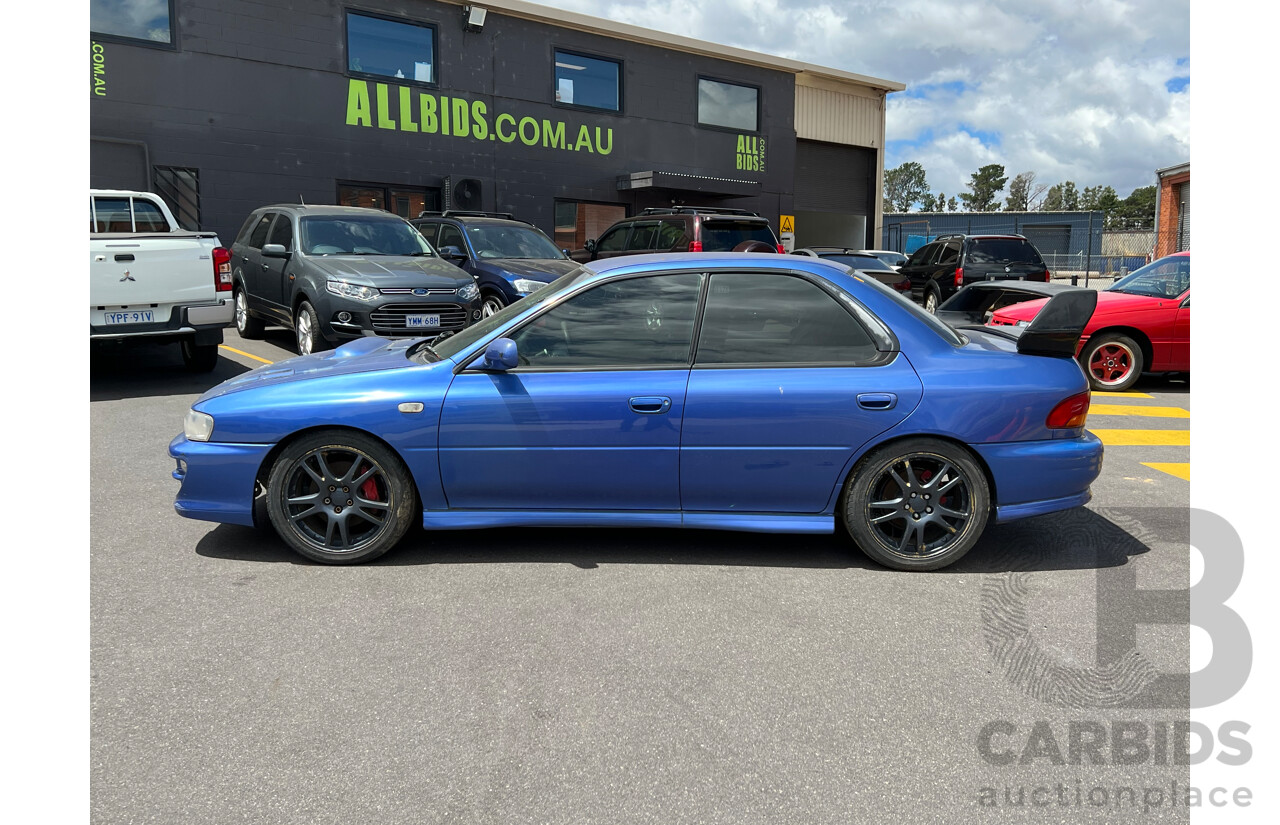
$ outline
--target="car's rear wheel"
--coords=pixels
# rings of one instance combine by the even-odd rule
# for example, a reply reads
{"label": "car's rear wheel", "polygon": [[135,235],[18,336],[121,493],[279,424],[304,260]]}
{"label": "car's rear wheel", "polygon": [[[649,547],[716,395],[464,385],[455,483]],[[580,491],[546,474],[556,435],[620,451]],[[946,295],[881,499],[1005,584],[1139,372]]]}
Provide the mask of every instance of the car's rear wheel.
{"label": "car's rear wheel", "polygon": [[926,311],[931,314],[935,314],[938,306],[938,294],[935,287],[931,286],[927,286],[925,290],[924,301],[923,306]]}
{"label": "car's rear wheel", "polygon": [[346,564],[371,560],[390,550],[405,534],[413,520],[416,498],[410,473],[394,451],[369,436],[349,431],[322,431],[302,437],[287,446],[273,462],[267,486],[267,508],[272,526],[291,548],[310,559],[328,564]]}
{"label": "car's rear wheel", "polygon": [[247,297],[242,289],[236,288],[234,302],[235,320],[237,332],[240,337],[246,339],[256,339],[261,337],[264,329],[264,323],[251,315],[248,308]]}
{"label": "car's rear wheel", "polygon": [[956,562],[977,543],[986,525],[990,503],[989,486],[981,466],[966,449],[950,442],[928,438],[913,438],[876,448],[861,461],[848,480],[841,501],[841,516],[850,534],[863,553],[888,567],[903,570],[935,570]]}
{"label": "car's rear wheel", "polygon": [[309,302],[303,301],[299,306],[295,319],[295,332],[297,349],[300,355],[308,355],[314,352],[321,352],[329,347],[320,332],[320,323],[317,314]]}
{"label": "car's rear wheel", "polygon": [[1092,339],[1087,343],[1081,355],[1081,363],[1089,378],[1091,389],[1099,391],[1123,391],[1132,387],[1138,380],[1144,366],[1144,359],[1141,347],[1129,337],[1116,333],[1107,333]]}
{"label": "car's rear wheel", "polygon": [[488,318],[505,307],[506,303],[502,296],[497,293],[487,291],[483,293],[482,308],[482,318]]}
{"label": "car's rear wheel", "polygon": [[192,339],[183,339],[180,344],[181,352],[185,366],[193,372],[210,372],[216,367],[219,357],[217,344],[196,345]]}

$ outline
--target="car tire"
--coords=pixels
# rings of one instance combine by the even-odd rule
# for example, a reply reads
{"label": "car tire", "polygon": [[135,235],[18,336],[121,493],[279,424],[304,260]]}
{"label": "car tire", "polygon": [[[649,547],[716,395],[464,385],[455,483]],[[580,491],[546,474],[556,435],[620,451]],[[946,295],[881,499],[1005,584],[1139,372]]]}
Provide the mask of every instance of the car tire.
{"label": "car tire", "polygon": [[919,572],[939,569],[955,563],[977,543],[986,525],[991,505],[989,487],[984,470],[970,451],[952,442],[927,437],[906,439],[878,447],[860,460],[847,481],[841,497],[839,511],[847,531],[865,555],[889,568]]}
{"label": "car tire", "polygon": [[318,316],[311,304],[304,300],[300,305],[295,316],[295,343],[300,355],[306,355],[326,350],[328,345],[320,331],[320,324]]}
{"label": "car tire", "polygon": [[414,484],[408,469],[396,453],[372,437],[355,431],[324,430],[302,436],[286,446],[274,460],[267,482],[267,509],[272,526],[290,548],[313,561],[329,564],[350,564],[371,560],[386,553],[400,541],[413,521],[417,500]]}
{"label": "car tire", "polygon": [[1143,352],[1140,346],[1130,337],[1117,333],[1105,333],[1090,339],[1081,352],[1080,363],[1089,381],[1091,389],[1095,391],[1124,391],[1136,384],[1145,365]]}
{"label": "car tire", "polygon": [[217,344],[196,345],[192,339],[188,338],[182,340],[180,344],[183,361],[187,369],[194,372],[210,372],[217,366],[219,356]]}
{"label": "car tire", "polygon": [[923,308],[930,314],[936,314],[937,307],[939,303],[937,288],[929,284],[925,289],[925,293],[923,299]]}
{"label": "car tire", "polygon": [[482,319],[487,318],[504,308],[507,304],[502,295],[496,292],[486,290],[483,294],[481,310],[482,314]]}
{"label": "car tire", "polygon": [[242,289],[237,288],[234,294],[234,314],[237,333],[242,339],[257,339],[262,337],[265,324],[259,319],[251,316],[248,306],[247,297]]}

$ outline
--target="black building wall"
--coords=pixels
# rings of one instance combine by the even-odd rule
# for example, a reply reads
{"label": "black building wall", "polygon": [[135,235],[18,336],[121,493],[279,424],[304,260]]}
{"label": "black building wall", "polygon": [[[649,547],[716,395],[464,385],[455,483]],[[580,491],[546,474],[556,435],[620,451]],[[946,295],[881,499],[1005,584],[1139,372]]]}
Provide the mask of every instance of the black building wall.
{"label": "black building wall", "polygon": [[[228,244],[251,209],[272,202],[335,203],[337,181],[441,188],[446,177],[480,179],[484,209],[513,212],[552,233],[555,198],[624,204],[630,212],[675,200],[755,209],[775,222],[792,208],[791,181],[795,161],[794,80],[789,73],[708,58],[556,27],[490,11],[482,32],[464,32],[461,6],[438,2],[373,0],[354,6],[326,0],[175,0],[174,50],[90,36],[102,56],[102,91],[90,95],[92,137],[142,142],[151,165],[198,168],[202,224]],[[386,78],[386,108],[379,106],[379,81],[347,75],[345,10],[349,8],[435,24],[437,85],[432,87]],[[622,113],[614,115],[568,108],[554,103],[553,51],[559,47],[622,61]],[[739,133],[696,126],[698,75],[760,87],[761,131],[752,134],[764,171],[737,169]],[[617,190],[617,176],[650,169],[738,181],[700,183],[704,191]],[[118,160],[130,143],[94,144],[90,186],[127,188],[136,185],[127,170],[139,164]],[[442,97],[465,99],[470,123],[467,137],[439,133],[439,107]],[[437,132],[424,134],[423,93],[435,99]],[[523,120],[525,139],[537,132],[536,145],[526,145],[519,132]],[[359,84],[368,89],[368,110],[363,107]],[[477,113],[487,122],[484,130],[474,128]],[[400,111],[402,93],[411,105]],[[563,143],[555,125],[564,123]]]}

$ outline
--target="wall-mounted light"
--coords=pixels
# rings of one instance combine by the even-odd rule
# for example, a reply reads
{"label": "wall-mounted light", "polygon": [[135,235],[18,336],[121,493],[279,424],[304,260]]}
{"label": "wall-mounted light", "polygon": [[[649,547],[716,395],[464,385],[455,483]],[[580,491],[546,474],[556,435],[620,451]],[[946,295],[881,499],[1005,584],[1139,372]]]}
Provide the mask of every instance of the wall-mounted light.
{"label": "wall-mounted light", "polygon": [[485,22],[487,14],[487,9],[475,6],[463,6],[464,22],[464,28],[468,31],[481,31]]}

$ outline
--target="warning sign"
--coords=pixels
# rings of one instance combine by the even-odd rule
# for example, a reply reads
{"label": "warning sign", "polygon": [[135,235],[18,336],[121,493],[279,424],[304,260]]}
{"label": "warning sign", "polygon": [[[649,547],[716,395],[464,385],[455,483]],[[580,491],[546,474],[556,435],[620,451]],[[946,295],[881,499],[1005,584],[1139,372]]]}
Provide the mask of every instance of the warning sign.
{"label": "warning sign", "polygon": [[780,232],[787,233],[794,233],[794,216],[790,215],[780,215]]}

